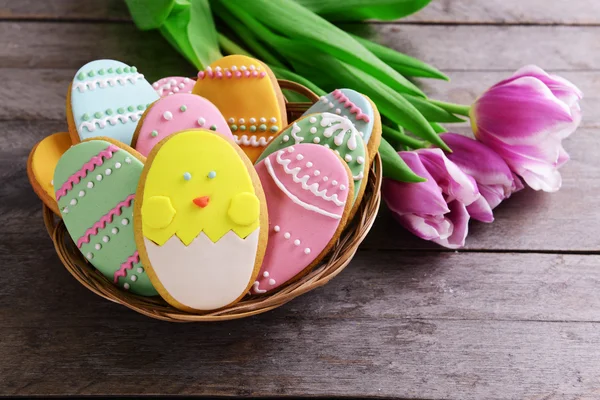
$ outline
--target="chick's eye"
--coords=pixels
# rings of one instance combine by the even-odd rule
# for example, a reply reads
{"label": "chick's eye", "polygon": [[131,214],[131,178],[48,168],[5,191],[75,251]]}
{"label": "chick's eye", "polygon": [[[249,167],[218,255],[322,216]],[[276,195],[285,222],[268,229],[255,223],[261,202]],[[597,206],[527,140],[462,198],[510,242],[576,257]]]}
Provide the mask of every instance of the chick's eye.
{"label": "chick's eye", "polygon": [[208,178],[210,179],[214,179],[216,176],[216,172],[214,171],[210,171],[208,174]]}

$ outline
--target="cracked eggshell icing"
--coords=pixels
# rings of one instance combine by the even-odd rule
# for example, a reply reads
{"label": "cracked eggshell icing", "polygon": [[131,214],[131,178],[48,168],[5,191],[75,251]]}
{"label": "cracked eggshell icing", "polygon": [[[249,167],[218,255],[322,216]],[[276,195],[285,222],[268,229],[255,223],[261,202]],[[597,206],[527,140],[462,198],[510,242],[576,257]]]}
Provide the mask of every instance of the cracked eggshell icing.
{"label": "cracked eggshell icing", "polygon": [[195,84],[195,80],[187,77],[172,76],[174,77],[166,77],[159,80],[153,83],[152,86],[160,97],[164,97],[179,93],[191,93],[193,88]]}
{"label": "cracked eggshell icing", "polygon": [[55,214],[61,216],[55,199],[54,188],[54,172],[60,158],[70,147],[72,143],[68,132],[59,132],[46,137],[34,146],[30,153],[27,166],[27,172],[29,180],[35,192],[38,196]]}
{"label": "cracked eggshell icing", "polygon": [[233,136],[228,125],[220,111],[208,100],[198,95],[181,93],[162,98],[152,104],[143,115],[132,140],[132,146],[143,155],[147,156],[153,147],[166,137],[177,132],[189,129],[202,128],[212,130],[233,140]]}
{"label": "cracked eggshell icing", "polygon": [[[353,203],[358,206],[364,192],[368,165],[368,158],[365,144],[357,130],[349,119],[339,115],[328,113],[321,113],[304,117],[291,124],[278,135],[267,147],[258,160],[259,161],[279,150],[295,145],[309,143],[317,144],[330,149],[344,159],[352,173],[355,187]],[[354,207],[353,214],[358,207]]]}
{"label": "cracked eggshell icing", "polygon": [[115,60],[96,60],[85,65],[78,70],[69,89],[67,97],[67,119],[71,136],[74,143],[95,137],[108,137],[129,145],[140,118],[148,106],[160,97],[152,86],[136,68]]}
{"label": "cracked eggshell icing", "polygon": [[108,279],[120,287],[139,295],[154,296],[158,294],[152,285],[140,261],[134,237],[133,218],[133,207],[136,190],[143,167],[142,157],[133,150],[118,142],[105,138],[101,138],[82,142],[73,146],[60,158],[54,174],[55,197],[67,230],[83,256]]}
{"label": "cracked eggshell icing", "polygon": [[208,130],[188,130],[170,136],[153,149],[149,156],[138,188],[135,212],[136,239],[142,261],[148,268],[149,276],[162,297],[176,308],[191,312],[213,310],[235,303],[248,292],[258,273],[266,246],[268,221],[266,203],[259,178],[250,161],[233,141]]}
{"label": "cracked eggshell icing", "polygon": [[366,96],[358,92],[351,89],[337,89],[326,95],[321,97],[319,101],[312,105],[302,116],[318,113],[327,112],[347,117],[351,120],[361,135],[368,148],[369,154],[375,154],[378,150],[381,137],[381,122],[379,113],[374,103]]}
{"label": "cracked eggshell icing", "polygon": [[255,59],[241,55],[232,55],[223,58],[213,63],[206,70],[198,72],[198,79],[192,92],[208,99],[220,110],[228,123],[237,143],[254,163],[265,147],[281,129],[287,125],[287,120],[284,97],[275,76],[266,65]]}
{"label": "cracked eggshell icing", "polygon": [[319,262],[336,240],[344,226],[350,210],[354,190],[349,168],[339,156],[324,147],[313,144],[299,144],[274,152],[257,164],[256,168],[265,192],[269,214],[269,237],[265,256],[257,279],[252,285],[252,293],[257,294],[268,292],[301,275]]}

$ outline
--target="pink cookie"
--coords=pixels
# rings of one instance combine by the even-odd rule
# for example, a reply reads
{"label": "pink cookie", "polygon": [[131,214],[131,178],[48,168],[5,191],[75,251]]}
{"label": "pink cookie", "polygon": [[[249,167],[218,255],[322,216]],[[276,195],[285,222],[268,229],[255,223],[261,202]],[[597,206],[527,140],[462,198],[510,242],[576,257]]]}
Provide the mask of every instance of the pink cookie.
{"label": "pink cookie", "polygon": [[342,159],[329,149],[315,144],[299,144],[272,153],[255,166],[266,196],[269,218],[269,235],[266,252],[259,275],[252,288],[252,293],[256,294],[265,293],[278,287],[316,265],[339,236],[346,222],[352,203],[354,189],[350,171]]}
{"label": "pink cookie", "polygon": [[174,77],[166,77],[159,80],[153,83],[152,86],[160,97],[165,97],[177,93],[191,93],[196,81],[193,79],[185,77],[180,77],[176,76]]}
{"label": "pink cookie", "polygon": [[220,112],[211,102],[200,96],[192,94],[176,94],[171,96],[163,97],[152,104],[139,123],[132,141],[132,146],[144,156],[148,156],[153,147],[166,137],[179,131],[197,128],[201,128],[215,131],[229,138],[234,139],[229,126]]}

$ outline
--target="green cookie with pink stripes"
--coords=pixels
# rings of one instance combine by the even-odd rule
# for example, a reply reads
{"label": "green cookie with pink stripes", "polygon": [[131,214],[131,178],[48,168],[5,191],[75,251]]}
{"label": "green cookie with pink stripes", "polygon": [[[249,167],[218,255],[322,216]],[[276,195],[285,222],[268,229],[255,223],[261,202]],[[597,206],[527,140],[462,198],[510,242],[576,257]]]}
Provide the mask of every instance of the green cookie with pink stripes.
{"label": "green cookie with pink stripes", "polygon": [[159,295],[152,285],[141,263],[134,238],[133,219],[133,204],[138,182],[143,169],[143,163],[126,149],[104,140],[92,140],[79,143],[66,151],[60,159],[55,170],[53,182],[57,203],[66,227],[73,240],[86,259],[108,279],[118,286],[137,294],[145,296]]}

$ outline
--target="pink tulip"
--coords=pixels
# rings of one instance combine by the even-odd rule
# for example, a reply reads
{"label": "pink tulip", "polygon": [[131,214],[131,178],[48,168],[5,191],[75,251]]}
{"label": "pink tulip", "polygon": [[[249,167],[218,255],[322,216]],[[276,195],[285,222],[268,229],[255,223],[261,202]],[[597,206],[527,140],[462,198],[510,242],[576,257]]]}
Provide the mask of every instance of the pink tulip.
{"label": "pink tulip", "polygon": [[583,96],[582,92],[570,82],[560,77],[548,74],[537,66],[526,66],[515,73],[512,77],[497,84],[486,91],[473,105],[470,113],[472,125],[476,138],[491,148],[505,160],[513,172],[522,177],[529,186],[536,190],[557,191],[561,185],[561,176],[558,170],[569,158],[562,146],[562,140],[575,131],[581,120],[581,113],[579,102]]}
{"label": "pink tulip", "polygon": [[441,149],[430,148],[413,151],[398,152],[400,156],[415,173],[428,180],[421,183],[410,183],[400,182],[389,179],[384,180],[382,190],[383,197],[394,216],[400,223],[415,235],[424,239],[433,241],[448,248],[458,248],[463,246],[468,232],[468,223],[471,217],[485,221],[493,220],[491,211],[488,207],[481,207],[480,196],[475,180],[460,170],[458,166],[448,159]]}
{"label": "pink tulip", "polygon": [[[488,147],[480,142],[468,137],[454,133],[443,133],[441,137],[453,152],[446,156],[464,172],[475,180],[482,197],[477,201],[487,203],[490,211],[492,210],[513,193],[522,189],[523,185],[519,178],[514,175],[505,161],[497,154]],[[482,204],[480,208],[485,210],[486,206]],[[474,212],[470,210],[471,216],[474,216]]]}

